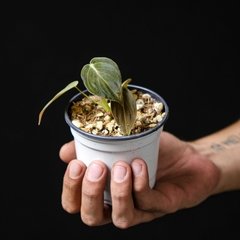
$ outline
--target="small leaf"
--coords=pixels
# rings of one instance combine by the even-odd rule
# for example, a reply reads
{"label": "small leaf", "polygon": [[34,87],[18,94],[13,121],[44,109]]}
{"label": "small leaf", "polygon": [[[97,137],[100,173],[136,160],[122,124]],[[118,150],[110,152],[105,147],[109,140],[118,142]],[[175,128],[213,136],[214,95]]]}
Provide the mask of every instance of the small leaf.
{"label": "small leaf", "polygon": [[104,98],[102,98],[96,103],[103,107],[106,112],[111,112],[110,106],[108,104],[107,100]]}
{"label": "small leaf", "polygon": [[74,81],[69,84],[63,89],[56,94],[43,108],[39,114],[38,123],[38,125],[40,125],[43,114],[49,105],[58,98],[66,92],[75,87],[78,85],[78,81]]}
{"label": "small leaf", "polygon": [[88,90],[88,91],[94,95],[100,96],[104,98],[108,99],[112,101],[116,101],[120,103],[122,99],[121,85],[122,83],[121,74],[119,69],[116,63],[112,60],[108,58],[104,57],[96,57],[91,60],[89,64],[84,65],[81,71],[81,77],[85,86]]}
{"label": "small leaf", "polygon": [[120,127],[121,131],[124,135],[130,135],[132,129],[134,125],[136,118],[137,111],[136,108],[136,101],[131,91],[126,87],[128,85],[126,84],[124,88],[123,86],[123,105],[122,105],[117,102],[111,102],[111,107],[113,116],[117,123]]}

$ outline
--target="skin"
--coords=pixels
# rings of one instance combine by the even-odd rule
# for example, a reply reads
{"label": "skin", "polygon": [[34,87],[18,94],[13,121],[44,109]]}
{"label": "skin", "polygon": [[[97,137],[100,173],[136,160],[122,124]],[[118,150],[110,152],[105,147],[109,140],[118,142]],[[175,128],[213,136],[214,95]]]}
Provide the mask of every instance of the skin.
{"label": "skin", "polygon": [[181,140],[170,133],[163,131],[161,134],[159,156],[159,166],[158,166],[156,183],[153,189],[149,188],[148,183],[147,167],[143,159],[134,159],[130,165],[122,161],[116,162],[111,170],[111,184],[112,206],[105,205],[103,201],[103,193],[107,175],[107,167],[100,161],[94,161],[87,168],[82,161],[76,159],[75,150],[73,141],[65,144],[61,147],[59,154],[61,159],[68,164],[63,180],[62,201],[63,208],[69,213],[80,213],[81,218],[84,223],[90,226],[98,226],[112,222],[116,227],[124,229],[145,222],[153,221],[152,220],[177,211],[195,206],[202,202],[212,195],[229,191],[240,189],[240,120],[229,126],[209,135],[191,142]]}

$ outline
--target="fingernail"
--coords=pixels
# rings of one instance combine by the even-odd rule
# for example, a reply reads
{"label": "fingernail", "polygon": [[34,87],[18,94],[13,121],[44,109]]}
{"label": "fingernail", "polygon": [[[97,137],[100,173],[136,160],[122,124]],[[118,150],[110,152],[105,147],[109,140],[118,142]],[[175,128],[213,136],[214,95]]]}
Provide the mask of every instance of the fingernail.
{"label": "fingernail", "polygon": [[96,163],[91,163],[88,168],[87,173],[87,177],[89,181],[93,181],[93,182],[98,180],[101,176],[103,173],[103,167],[100,165]]}
{"label": "fingernail", "polygon": [[70,163],[69,172],[69,177],[73,179],[78,179],[80,177],[82,170],[82,168],[80,164],[79,164],[75,161],[74,161]]}
{"label": "fingernail", "polygon": [[133,162],[132,165],[133,174],[136,176],[140,175],[142,171],[142,165],[137,162]]}
{"label": "fingernail", "polygon": [[114,181],[118,182],[122,182],[124,179],[126,175],[127,171],[128,170],[124,167],[119,165],[115,165],[117,166],[114,166],[113,173],[113,177]]}

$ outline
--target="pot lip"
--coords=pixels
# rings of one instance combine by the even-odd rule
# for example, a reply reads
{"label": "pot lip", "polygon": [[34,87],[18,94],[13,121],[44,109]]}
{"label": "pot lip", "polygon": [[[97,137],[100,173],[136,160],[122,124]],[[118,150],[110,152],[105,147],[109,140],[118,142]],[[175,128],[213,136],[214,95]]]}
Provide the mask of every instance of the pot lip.
{"label": "pot lip", "polygon": [[[144,136],[148,135],[156,131],[163,126],[168,118],[169,114],[169,109],[168,105],[162,96],[150,89],[142,86],[131,84],[127,86],[131,89],[137,89],[149,94],[156,99],[161,101],[163,103],[165,111],[165,114],[161,122],[158,123],[155,127],[140,133],[135,134],[126,136],[104,136],[96,135],[89,133],[86,132],[80,129],[73,124],[69,116],[68,111],[69,113],[69,108],[71,105],[72,101],[77,99],[83,94],[79,93],[75,94],[69,101],[66,107],[64,112],[64,116],[65,120],[69,127],[73,129],[80,134],[88,138],[109,141],[118,141],[134,139],[140,138]],[[87,88],[81,92],[88,92]]]}

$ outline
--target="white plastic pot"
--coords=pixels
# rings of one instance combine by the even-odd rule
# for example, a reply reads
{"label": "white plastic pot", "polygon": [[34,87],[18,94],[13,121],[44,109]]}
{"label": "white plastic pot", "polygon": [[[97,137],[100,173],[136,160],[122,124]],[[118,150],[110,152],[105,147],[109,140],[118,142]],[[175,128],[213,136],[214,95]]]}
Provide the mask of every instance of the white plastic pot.
{"label": "white plastic pot", "polygon": [[[163,103],[165,114],[161,122],[159,122],[157,126],[144,132],[138,134],[126,136],[117,136],[113,137],[107,136],[100,136],[88,133],[80,129],[73,125],[69,116],[69,110],[72,102],[81,99],[82,95],[80,93],[76,95],[70,100],[65,112],[65,119],[75,140],[77,159],[80,159],[88,166],[92,160],[101,160],[107,165],[110,170],[115,161],[123,160],[129,163],[136,158],[140,158],[146,161],[148,168],[150,187],[153,187],[155,183],[159,149],[160,135],[163,129],[164,124],[168,118],[169,110],[165,100],[161,96],[149,89],[134,85],[129,85],[129,89],[137,89],[149,94],[155,99]],[[110,179],[108,179],[105,191],[104,192],[104,201],[109,204],[111,204]]]}

